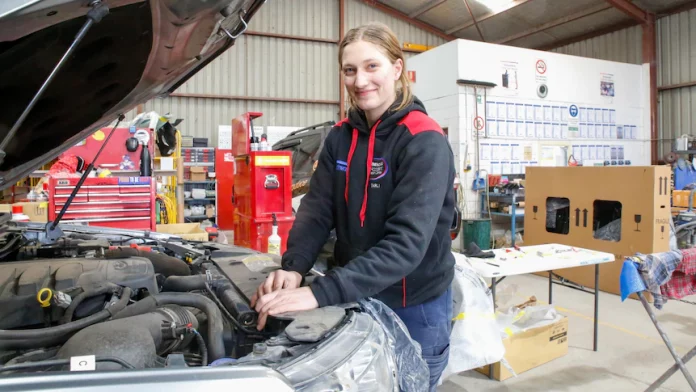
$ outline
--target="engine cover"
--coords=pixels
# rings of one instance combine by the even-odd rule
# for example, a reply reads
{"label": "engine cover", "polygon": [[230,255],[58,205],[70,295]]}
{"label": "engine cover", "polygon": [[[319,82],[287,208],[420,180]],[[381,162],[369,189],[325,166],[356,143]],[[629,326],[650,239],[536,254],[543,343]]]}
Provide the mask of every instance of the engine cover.
{"label": "engine cover", "polygon": [[[37,301],[36,296],[41,288],[49,288],[55,291],[64,291],[71,292],[75,295],[78,289],[98,283],[109,282],[135,290],[146,289],[155,295],[158,291],[154,269],[150,261],[140,257],[107,260],[76,258],[36,260],[5,263],[0,264],[0,329],[9,329],[41,324],[44,320],[44,310]],[[50,307],[51,316],[54,321],[60,319],[64,310],[55,305]]]}

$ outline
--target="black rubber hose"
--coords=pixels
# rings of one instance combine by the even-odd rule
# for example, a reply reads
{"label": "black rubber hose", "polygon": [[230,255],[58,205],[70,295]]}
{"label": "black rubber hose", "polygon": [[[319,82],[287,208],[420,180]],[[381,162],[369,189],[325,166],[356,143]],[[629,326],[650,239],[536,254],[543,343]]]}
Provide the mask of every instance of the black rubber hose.
{"label": "black rubber hose", "polygon": [[171,276],[166,279],[163,284],[162,291],[175,292],[189,292],[195,290],[201,290],[205,289],[206,277],[205,275],[194,275],[190,276]]}
{"label": "black rubber hose", "polygon": [[122,311],[127,305],[131,295],[131,289],[127,287],[123,289],[123,293],[119,301],[110,307],[88,317],[69,323],[53,327],[29,330],[0,330],[0,350],[9,342],[3,342],[3,340],[26,339],[48,339],[63,336],[99,322],[103,321]]}
{"label": "black rubber hose", "polygon": [[208,351],[204,340],[198,331],[196,331],[195,334],[196,339],[201,355],[202,359],[202,363],[201,366],[207,366],[208,364]]}
{"label": "black rubber hose", "polygon": [[[257,320],[257,312],[250,307],[249,303],[237,290],[230,282],[225,279],[219,279],[215,284],[217,287],[215,293],[228,311],[243,325],[248,327],[254,325]],[[185,277],[175,276],[168,277],[163,284],[162,291],[171,292],[187,292],[206,289],[206,285],[207,279],[206,275],[194,275]]]}
{"label": "black rubber hose", "polygon": [[105,259],[116,259],[132,257],[142,257],[150,260],[153,265],[155,272],[161,274],[166,277],[173,276],[189,276],[191,273],[190,269],[187,263],[177,258],[166,255],[161,253],[149,252],[131,248],[118,248],[105,251]]}
{"label": "black rubber hose", "polygon": [[46,339],[20,339],[0,341],[0,348],[8,350],[22,350],[57,346],[65,342],[72,336],[72,332],[59,336]]}
{"label": "black rubber hose", "polygon": [[223,331],[223,320],[220,310],[213,301],[202,295],[190,293],[159,293],[148,297],[130,306],[114,315],[114,319],[130,317],[149,312],[159,307],[172,304],[197,308],[205,313],[208,319],[208,331],[207,336],[209,340],[209,345],[208,349],[211,361],[221,358],[225,356],[225,351]]}
{"label": "black rubber hose", "polygon": [[93,287],[88,288],[83,292],[75,297],[70,304],[66,310],[61,320],[60,319],[60,324],[65,324],[71,322],[75,311],[80,304],[86,299],[105,294],[112,292],[120,286],[110,283],[104,283]]}

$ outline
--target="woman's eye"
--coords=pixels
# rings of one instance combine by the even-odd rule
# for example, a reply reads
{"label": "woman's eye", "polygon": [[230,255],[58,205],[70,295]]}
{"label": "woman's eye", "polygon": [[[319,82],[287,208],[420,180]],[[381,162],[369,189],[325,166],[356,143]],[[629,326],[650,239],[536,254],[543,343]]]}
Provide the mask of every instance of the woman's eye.
{"label": "woman's eye", "polygon": [[370,69],[375,69],[379,66],[375,63],[371,63],[373,64],[369,64],[368,67]]}
{"label": "woman's eye", "polygon": [[352,68],[345,68],[344,70],[344,74],[352,74],[354,71],[354,69]]}

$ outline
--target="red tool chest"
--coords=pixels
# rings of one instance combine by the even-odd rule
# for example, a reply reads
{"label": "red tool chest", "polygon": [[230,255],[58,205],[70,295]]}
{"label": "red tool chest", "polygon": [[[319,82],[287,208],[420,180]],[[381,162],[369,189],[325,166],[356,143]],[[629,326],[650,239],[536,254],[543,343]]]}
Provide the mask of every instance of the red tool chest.
{"label": "red tool chest", "polygon": [[291,151],[260,151],[250,153],[246,156],[236,157],[237,173],[234,186],[234,198],[236,206],[234,224],[234,237],[236,245],[247,247],[263,252],[267,252],[268,246],[268,238],[272,233],[272,214],[276,215],[278,226],[278,234],[281,238],[281,254],[286,248],[288,235],[294,221],[292,209],[292,194],[291,190],[292,180]]}
{"label": "red tool chest", "polygon": [[[149,177],[111,177],[109,178],[87,178],[60,222],[86,225],[139,230],[155,230],[155,181]],[[70,196],[80,178],[50,178],[49,183],[49,220],[54,220]]]}
{"label": "red tool chest", "polygon": [[[227,210],[219,210],[219,219],[230,219],[226,215],[233,210],[234,244],[247,247],[263,252],[268,252],[268,238],[272,233],[272,217],[274,213],[278,223],[278,234],[281,238],[281,253],[285,252],[288,234],[294,221],[292,206],[292,167],[291,163],[292,153],[288,151],[251,151],[250,140],[253,119],[260,117],[262,113],[248,112],[232,120],[232,150],[229,154],[234,156],[234,175],[231,186],[223,179],[218,178],[218,197],[225,203],[222,188],[226,191],[231,188],[232,207]],[[225,161],[232,157],[227,156]]]}

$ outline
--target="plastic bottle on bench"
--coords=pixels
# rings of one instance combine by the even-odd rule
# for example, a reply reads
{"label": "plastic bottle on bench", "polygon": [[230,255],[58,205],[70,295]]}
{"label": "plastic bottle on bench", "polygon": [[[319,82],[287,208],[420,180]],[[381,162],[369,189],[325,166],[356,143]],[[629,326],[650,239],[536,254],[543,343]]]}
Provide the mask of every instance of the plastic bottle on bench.
{"label": "plastic bottle on bench", "polygon": [[272,233],[268,239],[268,249],[267,254],[274,254],[280,256],[281,240],[280,236],[278,234],[278,225],[276,215],[272,213]]}

